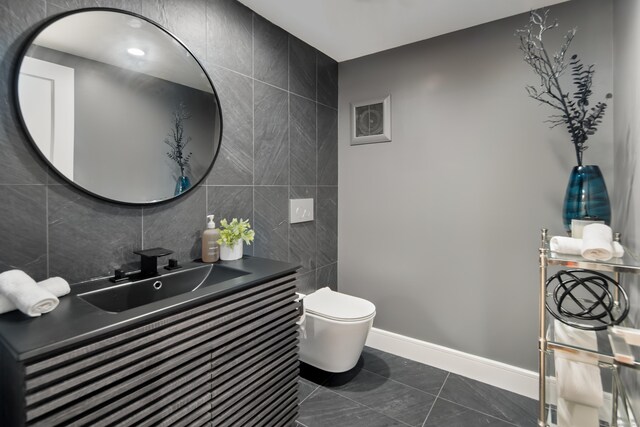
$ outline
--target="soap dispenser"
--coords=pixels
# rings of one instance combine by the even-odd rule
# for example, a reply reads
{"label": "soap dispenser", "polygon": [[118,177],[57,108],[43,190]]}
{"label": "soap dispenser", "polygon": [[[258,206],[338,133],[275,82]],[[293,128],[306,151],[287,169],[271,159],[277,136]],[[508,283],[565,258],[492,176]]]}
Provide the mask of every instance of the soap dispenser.
{"label": "soap dispenser", "polygon": [[207,223],[206,228],[203,232],[202,237],[202,261],[208,263],[218,262],[219,258],[220,248],[217,242],[220,238],[220,231],[215,228],[214,215],[207,215]]}

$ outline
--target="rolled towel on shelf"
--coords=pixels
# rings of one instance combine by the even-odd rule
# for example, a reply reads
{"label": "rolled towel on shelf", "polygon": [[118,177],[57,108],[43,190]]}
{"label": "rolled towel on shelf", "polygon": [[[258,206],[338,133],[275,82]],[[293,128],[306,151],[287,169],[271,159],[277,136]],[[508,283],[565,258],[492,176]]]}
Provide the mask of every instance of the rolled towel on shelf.
{"label": "rolled towel on shelf", "polygon": [[565,254],[577,255],[581,255],[582,249],[582,239],[580,239],[562,236],[553,236],[550,241],[550,250],[554,252]]}
{"label": "rolled towel on shelf", "polygon": [[581,255],[588,260],[597,261],[607,261],[613,257],[613,242],[612,231],[610,227],[604,224],[598,224],[596,223],[585,226],[583,230],[582,247]]}
{"label": "rolled towel on shelf", "polygon": [[10,301],[21,311],[25,314],[32,317],[36,317],[49,312],[56,308],[59,303],[58,297],[42,287],[38,286],[34,280],[24,272],[20,270],[10,270],[0,274],[0,295],[4,295]]}
{"label": "rolled towel on shelf", "polygon": [[558,398],[557,405],[557,427],[599,427],[599,420],[598,409],[593,407],[572,402],[562,398]]}
{"label": "rolled towel on shelf", "polygon": [[[550,250],[553,252],[571,255],[582,255],[583,240],[580,239],[562,236],[553,236],[550,241]],[[613,241],[612,246],[613,252],[611,257],[618,258],[624,256],[624,248],[619,242]]]}
{"label": "rolled towel on shelf", "polygon": [[[70,287],[67,281],[59,277],[53,277],[37,283],[38,286],[43,288],[50,292],[58,298],[66,295],[70,293]],[[15,304],[8,299],[5,295],[0,294],[0,314],[2,314],[13,311],[18,309]]]}

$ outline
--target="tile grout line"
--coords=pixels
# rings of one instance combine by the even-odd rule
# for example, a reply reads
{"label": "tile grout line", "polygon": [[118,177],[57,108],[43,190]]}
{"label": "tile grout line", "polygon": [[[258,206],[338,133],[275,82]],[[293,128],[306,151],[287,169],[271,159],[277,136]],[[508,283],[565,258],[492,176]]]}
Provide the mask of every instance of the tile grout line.
{"label": "tile grout line", "polygon": [[464,408],[481,414],[501,421],[511,425],[518,426],[518,425],[512,422],[487,413],[481,411],[467,406],[451,400],[444,398],[441,397],[440,399],[450,403]]}
{"label": "tile grout line", "polygon": [[50,257],[49,253],[50,253],[49,249],[50,245],[49,240],[49,187],[47,184],[45,187],[45,215],[46,237],[46,244],[45,248],[46,254],[46,274],[47,278],[50,277]]}
{"label": "tile grout line", "polygon": [[[292,196],[291,167],[291,104],[290,81],[289,73],[290,63],[290,38],[287,34],[287,117],[288,157],[288,168],[289,166],[288,175],[288,194],[287,200],[289,205]],[[291,263],[291,225],[289,221],[287,221],[287,260]]]}
{"label": "tile grout line", "polygon": [[[382,378],[386,379],[395,383],[400,384],[407,387],[420,392],[423,393],[427,394],[431,396],[437,397],[436,395],[412,386],[388,377],[386,377],[375,372],[369,370],[365,368],[360,368],[363,370],[367,372]],[[332,264],[337,264],[337,262],[333,262]]]}
{"label": "tile grout line", "polygon": [[353,402],[374,412],[387,418],[393,419],[393,420],[398,422],[404,425],[411,426],[411,425],[403,421],[393,417],[385,414],[369,406],[355,400],[347,396],[341,394],[331,389],[324,387],[322,388],[327,391],[328,391]]}
{"label": "tile grout line", "polygon": [[314,102],[318,103],[318,104],[333,110],[337,112],[338,111],[337,107],[331,106],[297,93],[280,87],[256,78],[248,76],[248,75],[212,62],[211,66],[220,68],[239,75],[256,81],[266,85],[288,93],[295,96]]}
{"label": "tile grout line", "polygon": [[[316,100],[314,103],[314,108],[315,112],[314,116],[315,122],[315,145],[314,149],[315,153],[315,167],[316,169],[314,178],[315,184],[315,225],[315,264],[316,268],[314,280],[315,282],[315,290],[319,289],[318,277],[319,275],[318,271],[320,267],[318,252],[319,216],[318,199],[319,177],[318,179],[319,169],[319,160],[318,137],[318,116],[317,85],[317,71],[316,74]],[[316,69],[317,67],[317,59],[316,60]],[[315,57],[317,58],[317,52]]]}
{"label": "tile grout line", "polygon": [[[252,44],[251,53],[251,61],[252,69],[251,73],[252,95],[252,183],[251,187],[252,203],[252,222],[255,230],[255,189],[256,185],[255,174],[255,77],[255,45],[254,40],[255,36],[254,29],[255,14],[253,11],[252,14],[251,43]],[[256,248],[254,245],[252,254],[255,256]]]}
{"label": "tile grout line", "polygon": [[436,396],[436,398],[432,404],[422,424],[422,427],[425,427],[427,420],[433,409],[443,389],[450,375],[450,372],[448,372]]}
{"label": "tile grout line", "polygon": [[315,393],[321,386],[322,385],[317,385],[315,389],[310,392],[302,401],[300,401],[299,405],[300,405]]}

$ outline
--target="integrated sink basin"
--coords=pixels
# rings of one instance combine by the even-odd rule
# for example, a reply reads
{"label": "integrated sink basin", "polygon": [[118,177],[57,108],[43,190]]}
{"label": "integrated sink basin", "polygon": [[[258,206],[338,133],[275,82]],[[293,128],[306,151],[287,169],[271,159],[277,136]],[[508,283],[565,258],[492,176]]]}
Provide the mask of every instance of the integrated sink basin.
{"label": "integrated sink basin", "polygon": [[204,265],[196,267],[187,268],[146,279],[119,284],[112,284],[105,280],[110,286],[92,291],[78,294],[79,298],[102,310],[116,313],[189,292],[249,274],[249,272],[220,265]]}

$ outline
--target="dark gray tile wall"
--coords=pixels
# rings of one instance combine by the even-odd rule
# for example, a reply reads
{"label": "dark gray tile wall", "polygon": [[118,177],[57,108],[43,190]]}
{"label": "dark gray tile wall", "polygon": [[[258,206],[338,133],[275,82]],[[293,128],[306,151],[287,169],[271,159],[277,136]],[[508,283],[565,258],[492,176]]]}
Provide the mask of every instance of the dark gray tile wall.
{"label": "dark gray tile wall", "polygon": [[[132,250],[157,246],[169,247],[182,261],[200,257],[200,237],[207,213],[215,213],[216,219],[238,217],[250,219],[256,231],[256,243],[245,248],[245,253],[299,263],[302,267],[301,288],[307,292],[326,285],[337,286],[337,63],[330,58],[233,0],[9,0],[0,2],[0,208],[0,271],[15,268],[23,269],[38,280],[58,274],[74,282],[110,274],[114,268],[124,265],[131,267],[138,261]],[[21,130],[11,103],[12,69],[24,40],[48,17],[77,8],[101,6],[118,8],[142,14],[166,27],[186,43],[207,69],[221,99],[224,126],[222,147],[215,165],[203,185],[179,200],[153,207],[132,207],[115,204],[92,198],[64,183],[38,157]],[[316,221],[302,224],[288,225],[288,201],[290,197],[313,197],[316,201]]]}

